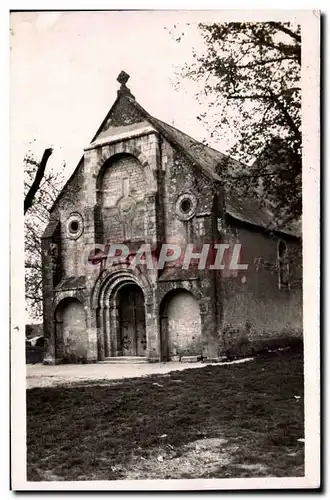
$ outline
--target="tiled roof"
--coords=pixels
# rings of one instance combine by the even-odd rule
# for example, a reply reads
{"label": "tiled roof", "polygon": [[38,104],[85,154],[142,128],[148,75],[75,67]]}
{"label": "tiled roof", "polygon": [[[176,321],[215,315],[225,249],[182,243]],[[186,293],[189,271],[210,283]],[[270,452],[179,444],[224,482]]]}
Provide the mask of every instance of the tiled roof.
{"label": "tiled roof", "polygon": [[46,239],[52,237],[58,225],[60,224],[58,220],[51,220],[48,224],[42,236],[42,239]]}
{"label": "tiled roof", "polygon": [[[179,146],[192,161],[197,162],[204,172],[206,172],[217,180],[221,180],[221,168],[227,166],[233,176],[238,175],[247,170],[247,166],[196,140],[172,126],[153,117],[150,117],[154,126],[172,143]],[[278,227],[274,219],[274,215],[258,201],[257,197],[247,197],[238,186],[231,185],[231,188],[225,191],[226,212],[232,217],[240,221],[272,231],[276,231],[296,237],[301,236],[301,230],[298,223],[290,225]]]}
{"label": "tiled roof", "polygon": [[[190,161],[206,175],[218,181],[221,181],[221,169],[227,167],[233,177],[247,171],[247,166],[208,146],[196,140],[172,126],[152,116],[134,99],[132,95],[125,95],[125,97],[141,116],[155,128],[177,149],[178,149],[188,157]],[[278,227],[272,213],[259,203],[256,196],[247,197],[239,187],[231,184],[230,189],[225,190],[226,210],[229,216],[242,222],[250,224],[267,230],[276,231],[296,237],[301,237],[301,229],[297,222],[295,225]],[[105,140],[109,135],[109,130],[102,132],[102,124],[99,130],[94,137],[92,143],[98,138],[99,141]],[[127,126],[123,127],[116,127],[116,133],[120,132],[127,131]],[[137,124],[128,126],[133,131],[140,127],[142,122]],[[115,103],[105,118],[103,123],[105,123],[111,113]],[[68,182],[77,172],[81,163],[77,167]]]}

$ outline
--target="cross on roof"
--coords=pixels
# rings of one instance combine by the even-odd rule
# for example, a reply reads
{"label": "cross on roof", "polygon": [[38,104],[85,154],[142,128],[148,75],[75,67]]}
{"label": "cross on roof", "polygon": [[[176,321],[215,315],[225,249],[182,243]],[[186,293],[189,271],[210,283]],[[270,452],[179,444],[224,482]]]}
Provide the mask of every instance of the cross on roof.
{"label": "cross on roof", "polygon": [[126,84],[130,77],[130,75],[126,73],[126,72],[122,70],[119,74],[117,78],[117,80],[123,87]]}

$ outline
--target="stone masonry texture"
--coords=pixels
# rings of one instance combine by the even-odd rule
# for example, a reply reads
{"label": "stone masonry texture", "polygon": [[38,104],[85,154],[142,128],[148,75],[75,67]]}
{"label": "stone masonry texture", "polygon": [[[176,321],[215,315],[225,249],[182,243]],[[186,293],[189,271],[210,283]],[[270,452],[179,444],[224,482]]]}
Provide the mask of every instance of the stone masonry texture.
{"label": "stone masonry texture", "polygon": [[[199,167],[194,160],[194,151],[186,151],[173,138],[173,128],[164,129],[138,105],[124,84],[116,101],[54,205],[49,224],[42,239],[45,349],[44,363],[92,363],[111,357],[125,356],[127,352],[144,356],[150,361],[188,359],[215,359],[228,352],[250,351],[272,339],[286,339],[302,336],[302,259],[300,238],[289,234],[268,230],[227,215],[224,188],[218,177]],[[133,258],[142,243],[148,243],[156,255],[163,243],[173,243],[183,246],[192,243],[200,248],[203,243],[213,243],[239,242],[242,246],[240,261],[248,264],[248,270],[236,271],[198,270],[196,265],[185,270],[178,265],[167,264],[164,269],[148,270],[143,264],[131,270],[127,262],[120,262],[107,269],[104,259],[88,259],[104,253],[104,245],[123,243],[128,246]],[[278,246],[281,240],[285,244],[290,286],[281,286],[279,278]],[[120,302],[129,289],[132,305],[125,314]],[[141,307],[141,295],[133,296],[137,287],[144,293]]]}

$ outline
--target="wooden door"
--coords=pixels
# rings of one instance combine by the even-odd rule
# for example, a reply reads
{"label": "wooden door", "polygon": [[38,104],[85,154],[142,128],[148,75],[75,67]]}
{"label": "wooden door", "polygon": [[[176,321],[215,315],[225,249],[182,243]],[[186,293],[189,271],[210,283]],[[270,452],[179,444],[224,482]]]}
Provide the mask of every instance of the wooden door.
{"label": "wooden door", "polygon": [[137,285],[129,285],[122,288],[120,292],[119,301],[120,338],[121,350],[123,356],[144,356],[146,353],[146,333],[145,322],[144,299],[142,290]]}

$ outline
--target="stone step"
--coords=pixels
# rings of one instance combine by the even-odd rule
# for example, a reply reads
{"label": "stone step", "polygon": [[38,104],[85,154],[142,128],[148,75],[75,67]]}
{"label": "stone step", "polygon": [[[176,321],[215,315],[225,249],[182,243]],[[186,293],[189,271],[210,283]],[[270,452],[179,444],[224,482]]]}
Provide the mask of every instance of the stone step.
{"label": "stone step", "polygon": [[104,363],[113,364],[133,364],[148,363],[148,359],[146,357],[142,356],[119,356],[115,357],[105,357],[103,361],[99,361],[99,363],[101,363],[106,364]]}

